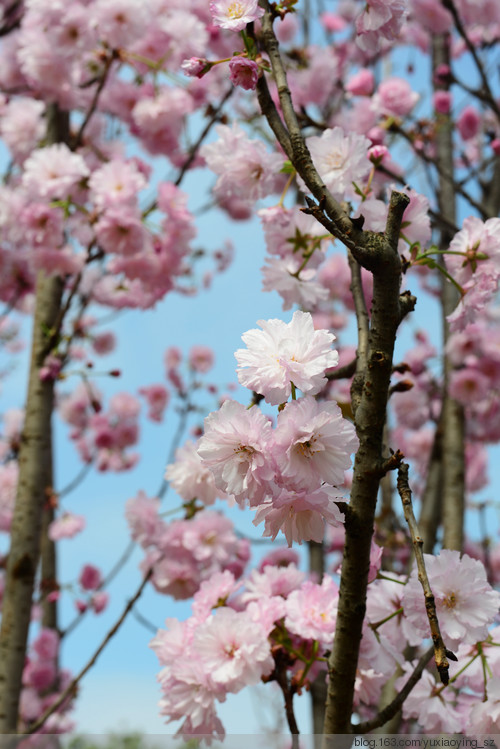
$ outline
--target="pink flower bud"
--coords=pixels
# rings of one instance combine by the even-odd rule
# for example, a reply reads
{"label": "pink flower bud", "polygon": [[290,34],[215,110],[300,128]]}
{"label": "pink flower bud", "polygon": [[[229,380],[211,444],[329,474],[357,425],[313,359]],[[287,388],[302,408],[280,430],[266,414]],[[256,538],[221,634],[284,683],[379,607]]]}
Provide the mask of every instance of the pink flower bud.
{"label": "pink flower bud", "polygon": [[258,81],[259,73],[259,69],[256,62],[240,56],[237,56],[232,58],[229,64],[230,74],[230,78],[233,84],[241,87],[246,90],[255,90]]}
{"label": "pink flower bud", "polygon": [[450,91],[438,90],[433,94],[433,102],[435,111],[442,114],[446,114],[450,113],[452,97]]}
{"label": "pink flower bud", "polygon": [[181,63],[181,68],[186,76],[202,78],[211,68],[212,64],[207,59],[203,58],[192,57],[185,60]]}
{"label": "pink flower bud", "polygon": [[467,106],[462,111],[457,121],[457,128],[463,140],[468,140],[474,137],[478,133],[481,122],[480,116],[476,109],[472,106]]}
{"label": "pink flower bud", "polygon": [[101,584],[102,580],[101,574],[98,568],[92,565],[88,564],[82,568],[79,579],[80,586],[85,590],[94,590]]}
{"label": "pink flower bud", "polygon": [[104,591],[100,591],[95,593],[92,597],[91,601],[91,605],[95,613],[98,614],[102,612],[106,608],[109,601],[109,594]]}

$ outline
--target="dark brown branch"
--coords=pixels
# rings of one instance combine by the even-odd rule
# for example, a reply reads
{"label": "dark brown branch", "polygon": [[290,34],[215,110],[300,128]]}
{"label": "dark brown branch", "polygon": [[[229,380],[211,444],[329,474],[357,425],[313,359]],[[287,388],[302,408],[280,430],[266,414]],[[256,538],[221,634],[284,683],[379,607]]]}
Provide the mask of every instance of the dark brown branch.
{"label": "dark brown branch", "polygon": [[355,416],[361,397],[367,365],[369,336],[369,316],[366,304],[361,275],[361,267],[358,262],[353,256],[351,251],[348,250],[348,261],[351,273],[351,283],[350,288],[352,293],[355,308],[358,336],[358,342],[356,354],[356,368],[354,380],[351,386],[351,400],[353,412]]}
{"label": "dark brown branch", "polygon": [[430,646],[428,650],[422,655],[407,682],[391,703],[384,708],[373,718],[362,723],[352,725],[352,732],[359,734],[367,733],[382,726],[394,717],[401,708],[406,699],[420,679],[425,668],[434,653],[434,646]]}
{"label": "dark brown branch", "polygon": [[[265,10],[262,22],[261,46],[269,57],[277,87],[285,125],[281,124],[281,131],[288,130],[289,141],[282,143],[297,171],[316,200],[307,199],[308,211],[349,248],[354,258],[364,267],[373,272],[374,282],[371,328],[369,334],[365,376],[356,418],[356,428],[361,445],[356,456],[350,506],[345,518],[346,535],[335,640],[329,662],[329,680],[324,729],[325,734],[349,734],[353,703],[355,678],[365,610],[371,539],[379,484],[379,473],[382,460],[383,435],[396,332],[401,319],[400,288],[402,265],[397,246],[403,213],[410,199],[401,193],[392,193],[385,235],[362,231],[330,194],[316,171],[305,143],[295,114],[277,41],[272,28],[272,14],[265,0],[260,0]],[[275,116],[275,110],[267,109],[263,113],[270,118]]]}
{"label": "dark brown branch", "polygon": [[[279,125],[275,134],[301,177],[318,202],[320,210],[326,212],[334,227],[333,234],[352,250],[359,243],[361,253],[364,244],[360,241],[363,233],[358,230],[337,201],[333,197],[326,188],[312,162],[310,154],[305,143],[297,117],[294,110],[285,72],[279,50],[279,46],[272,26],[273,20],[268,3],[262,0],[262,6],[266,9],[262,20],[261,43],[270,60],[286,127],[285,129],[280,118],[278,123],[276,119],[276,108],[267,100],[262,102],[263,113],[268,119],[270,126]],[[285,139],[281,143],[280,135]]]}
{"label": "dark brown branch", "polygon": [[425,600],[425,605],[432,638],[435,662],[440,676],[441,682],[446,685],[449,681],[449,664],[447,658],[449,654],[442,638],[436,611],[435,601],[426,571],[424,557],[422,549],[423,543],[413,511],[412,502],[412,493],[409,485],[408,476],[409,468],[408,464],[403,463],[398,470],[397,488],[402,501],[405,518],[410,530],[418,572],[418,577],[423,589]]}
{"label": "dark brown branch", "polygon": [[299,731],[294,712],[293,705],[293,699],[294,693],[291,685],[288,679],[287,669],[289,665],[289,655],[284,649],[280,648],[274,653],[275,669],[273,676],[280,687],[284,698],[285,706],[285,712],[288,725],[292,738],[292,749],[299,749]]}
{"label": "dark brown branch", "polygon": [[353,359],[352,361],[342,367],[338,367],[334,369],[326,374],[326,379],[330,381],[334,381],[342,379],[348,379],[352,377],[355,373],[356,369],[356,359]]}

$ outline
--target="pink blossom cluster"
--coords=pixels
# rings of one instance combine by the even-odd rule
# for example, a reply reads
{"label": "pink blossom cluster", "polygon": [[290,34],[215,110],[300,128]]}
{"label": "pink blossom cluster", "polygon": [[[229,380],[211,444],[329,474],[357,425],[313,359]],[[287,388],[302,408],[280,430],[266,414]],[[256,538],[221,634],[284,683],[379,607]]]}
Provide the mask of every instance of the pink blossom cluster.
{"label": "pink blossom cluster", "polygon": [[[500,595],[487,583],[484,568],[481,563],[455,551],[442,550],[436,558],[425,554],[427,572],[435,598],[440,628],[446,645],[457,654],[458,661],[451,664],[451,678],[449,688],[444,688],[430,671],[426,672],[403,705],[403,717],[416,719],[423,730],[434,733],[480,731],[498,729],[498,694],[496,688],[500,665],[498,655],[498,628],[490,629],[500,606]],[[400,601],[405,611],[401,624],[403,632],[409,643],[418,644],[429,632],[421,586],[415,570],[401,595],[393,597],[393,608]],[[402,665],[406,675],[410,673],[413,664],[406,663]],[[382,609],[372,609],[372,621],[382,613]],[[400,688],[407,679],[407,675],[397,680],[396,688]],[[395,633],[399,630],[396,622],[390,625]],[[480,652],[485,661],[477,657]],[[379,630],[385,631],[386,623]],[[488,701],[483,699],[487,693]]]}
{"label": "pink blossom cluster", "polygon": [[[192,616],[183,623],[167,619],[167,629],[159,631],[151,643],[162,666],[159,679],[163,695],[160,703],[161,711],[171,721],[182,721],[178,733],[183,736],[201,734],[220,738],[225,731],[216,712],[217,702],[224,702],[228,693],[234,693],[261,680],[273,680],[283,652],[288,652],[286,663],[290,674],[302,688],[324,670],[323,652],[331,647],[336,623],[338,588],[332,577],[325,576],[320,584],[309,579],[297,569],[293,561],[283,558],[284,566],[276,566],[277,552],[249,574],[241,586],[227,570],[202,583],[194,595]],[[405,717],[416,717],[424,730],[439,732],[477,727],[485,709],[480,707],[484,682],[484,672],[480,660],[472,658],[480,641],[492,680],[492,705],[487,713],[490,726],[497,727],[495,707],[498,697],[495,679],[499,677],[500,657],[494,645],[498,628],[489,632],[500,605],[500,595],[489,586],[481,563],[453,551],[442,551],[438,557],[426,556],[427,569],[436,600],[441,629],[446,645],[459,653],[459,681],[441,694],[431,673],[427,670],[403,707]],[[368,592],[367,617],[364,625],[355,688],[355,703],[361,716],[369,717],[372,704],[380,699],[382,687],[398,665],[409,675],[412,666],[404,661],[403,652],[408,643],[417,647],[430,633],[421,585],[415,571],[405,586],[405,578],[394,573],[371,581]],[[475,700],[464,700],[457,688],[476,692]],[[187,647],[188,659],[181,657],[181,650]],[[399,680],[399,689],[407,679],[406,675]],[[443,711],[443,701],[450,709]]]}
{"label": "pink blossom cluster", "polygon": [[141,407],[139,401],[129,393],[123,392],[110,397],[108,412],[102,410],[100,394],[88,383],[82,383],[68,396],[61,400],[59,409],[61,418],[73,427],[70,437],[75,441],[82,461],[89,463],[94,460],[99,471],[118,471],[127,470],[134,466],[138,459],[138,455],[127,451],[138,442],[139,434],[138,419]]}
{"label": "pink blossom cluster", "polygon": [[298,661],[297,656],[289,661],[294,670],[312,658],[312,642],[317,641],[321,651],[331,640],[334,629],[338,589],[333,580],[325,577],[321,585],[305,580],[305,575],[292,564],[282,567],[266,564],[261,572],[252,571],[242,592],[238,592],[239,585],[229,571],[215,575],[201,585],[193,600],[193,616],[185,622],[167,620],[167,630],[160,630],[151,643],[162,667],[159,678],[163,695],[160,703],[161,713],[168,716],[169,721],[183,720],[177,734],[184,736],[201,734],[221,738],[225,730],[216,712],[216,702],[224,702],[228,694],[238,692],[246,686],[274,679],[275,661],[279,652],[286,652],[286,642],[293,642],[295,653],[301,652],[302,660]]}
{"label": "pink blossom cluster", "polygon": [[234,218],[248,218],[256,201],[277,191],[282,178],[279,173],[283,165],[283,157],[276,153],[269,153],[262,141],[249,138],[241,127],[236,123],[231,126],[218,125],[216,129],[218,140],[202,147],[200,152],[210,170],[217,175],[214,193],[220,205]]}
{"label": "pink blossom cluster", "polygon": [[484,222],[473,216],[464,220],[463,227],[455,236],[450,244],[449,253],[445,255],[446,266],[456,282],[462,287],[464,294],[456,309],[448,318],[452,330],[461,330],[469,323],[473,323],[479,314],[486,309],[498,288],[498,283],[500,276],[500,255],[498,250],[500,233],[500,218],[491,218]]}
{"label": "pink blossom cluster", "polygon": [[[20,716],[22,724],[25,728],[38,719],[51,705],[70,683],[72,676],[69,671],[59,669],[57,661],[59,649],[59,635],[52,629],[42,628],[31,644],[23,671],[20,704]],[[49,718],[41,729],[41,733],[57,734],[71,731],[75,724],[69,718],[68,713],[71,708],[71,698],[68,698]]]}
{"label": "pink blossom cluster", "polygon": [[92,564],[85,564],[81,569],[78,581],[80,592],[86,596],[84,598],[80,597],[75,600],[75,605],[78,612],[82,613],[86,611],[90,608],[94,613],[99,614],[106,608],[109,601],[109,593],[101,589],[104,582],[100,570]]}
{"label": "pink blossom cluster", "polygon": [[248,542],[238,539],[234,532],[232,522],[219,513],[208,511],[197,512],[191,519],[178,520],[168,523],[162,519],[160,512],[160,500],[148,497],[144,492],[140,492],[126,503],[126,515],[133,537],[147,553],[141,565],[144,573],[153,567],[152,582],[158,592],[180,599],[190,598],[199,588],[202,582],[221,571],[229,570],[238,578],[242,574],[250,555]]}
{"label": "pink blossom cluster", "polygon": [[306,215],[297,207],[289,209],[279,206],[260,210],[259,214],[263,227],[267,250],[270,256],[266,258],[266,264],[262,269],[264,291],[277,291],[283,299],[283,309],[289,309],[295,304],[311,310],[327,298],[328,291],[320,282],[318,276],[318,267],[324,262],[327,240],[320,224],[311,217]]}
{"label": "pink blossom cluster", "polygon": [[[260,321],[262,330],[250,330],[242,337],[248,348],[236,352],[240,382],[263,396],[273,405],[282,404],[274,430],[269,419],[256,407],[248,409],[236,401],[226,400],[218,411],[205,418],[205,431],[198,444],[196,455],[194,445],[178,452],[176,463],[168,466],[166,476],[183,497],[190,500],[198,496],[205,504],[213,501],[217,492],[230,495],[242,506],[248,504],[257,511],[254,523],[265,522],[264,535],[275,537],[281,529],[288,541],[323,540],[325,522],[337,525],[343,521],[336,503],[341,497],[338,489],[344,482],[344,472],[351,466],[351,455],[357,448],[358,442],[353,425],[342,417],[341,411],[335,402],[320,403],[313,398],[325,385],[325,370],[337,364],[338,356],[331,348],[333,336],[324,330],[314,331],[311,315],[295,311],[292,321],[287,324],[279,320]],[[296,393],[296,387],[308,395],[286,404],[291,392]]]}

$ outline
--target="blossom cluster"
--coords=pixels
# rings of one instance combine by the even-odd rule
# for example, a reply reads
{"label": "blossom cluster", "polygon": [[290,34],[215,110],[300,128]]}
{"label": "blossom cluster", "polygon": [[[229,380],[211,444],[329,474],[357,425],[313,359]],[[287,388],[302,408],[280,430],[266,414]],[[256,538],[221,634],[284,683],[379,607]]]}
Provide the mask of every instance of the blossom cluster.
{"label": "blossom cluster", "polygon": [[[295,559],[277,551],[272,553],[242,581],[238,582],[229,571],[217,574],[202,584],[194,595],[192,616],[183,623],[167,618],[165,630],[160,630],[150,643],[163,667],[158,677],[163,694],[159,707],[169,721],[182,721],[177,733],[183,736],[198,735],[221,738],[225,732],[215,706],[246,686],[277,680],[283,665],[300,689],[322,673],[326,676],[324,654],[331,646],[337,618],[338,588],[333,578],[326,574],[320,585],[297,569]],[[453,551],[444,551],[437,557],[426,556],[428,575],[435,595],[442,634],[447,645],[458,652],[460,659],[452,674],[457,673],[447,690],[438,689],[432,672],[427,670],[403,708],[405,718],[416,717],[421,728],[436,733],[479,729],[480,716],[488,714],[489,730],[499,727],[493,717],[498,694],[496,686],[500,671],[497,628],[489,632],[500,605],[500,595],[488,585],[482,566],[476,561]],[[373,703],[380,699],[382,687],[399,663],[406,675],[398,680],[401,689],[411,671],[411,665],[404,662],[404,649],[409,645],[417,646],[430,634],[422,589],[415,570],[407,583],[394,574],[373,580],[368,588],[367,617],[364,625],[355,688],[355,704],[360,715],[368,717]],[[479,660],[470,657],[483,648],[491,676],[488,684],[489,710],[470,700],[462,700],[455,704],[458,689],[466,687],[482,696],[483,672]]]}
{"label": "blossom cluster", "polygon": [[[239,381],[274,405],[282,404],[274,430],[268,418],[255,406],[249,409],[235,401],[225,401],[219,410],[206,417],[204,434],[199,441],[196,460],[190,447],[177,456],[181,464],[168,466],[167,477],[173,478],[182,492],[199,491],[205,504],[214,500],[216,490],[232,497],[242,506],[248,504],[256,510],[255,524],[265,522],[264,535],[275,538],[280,528],[290,544],[307,540],[322,541],[325,521],[337,525],[343,521],[336,503],[342,496],[338,488],[344,483],[344,473],[351,465],[351,455],[357,448],[358,442],[353,425],[344,419],[338,405],[333,402],[319,403],[313,396],[325,386],[325,371],[338,363],[338,355],[330,349],[333,335],[324,330],[315,331],[310,314],[297,311],[288,325],[280,320],[259,321],[262,329],[249,331],[242,337],[248,348],[236,351]],[[286,403],[292,392],[295,399],[297,387],[306,395]],[[181,480],[188,471],[190,480]]]}
{"label": "blossom cluster", "polygon": [[126,515],[133,539],[147,552],[141,565],[144,573],[152,569],[152,583],[158,592],[180,599],[190,598],[199,588],[201,583],[220,571],[229,570],[237,577],[242,574],[250,555],[248,542],[237,538],[230,520],[216,512],[207,511],[197,512],[193,518],[167,523],[161,516],[159,498],[149,497],[143,491],[126,503]]}

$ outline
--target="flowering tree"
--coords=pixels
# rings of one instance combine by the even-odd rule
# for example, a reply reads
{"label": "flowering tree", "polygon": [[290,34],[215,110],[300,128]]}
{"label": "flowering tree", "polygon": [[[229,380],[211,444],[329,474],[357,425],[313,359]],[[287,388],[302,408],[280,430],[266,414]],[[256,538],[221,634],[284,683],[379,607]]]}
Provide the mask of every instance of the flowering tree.
{"label": "flowering tree", "polygon": [[[464,538],[466,502],[488,483],[486,444],[498,442],[500,349],[494,300],[498,286],[500,115],[493,67],[500,30],[500,7],[491,0],[377,0],[340,2],[316,19],[293,2],[215,0],[211,3],[128,0],[30,1],[3,3],[0,134],[10,154],[1,193],[1,336],[6,350],[16,352],[16,319],[34,313],[29,381],[25,408],[3,414],[0,523],[11,539],[5,567],[0,643],[0,728],[3,733],[63,732],[71,727],[67,714],[77,686],[147,586],[176,599],[193,598],[192,616],[183,622],[170,618],[151,643],[160,660],[161,714],[180,722],[181,735],[224,736],[216,704],[258,681],[278,684],[295,747],[299,731],[292,701],[296,692],[311,690],[315,733],[327,736],[377,731],[478,732],[500,729],[500,676],[497,672],[498,559],[495,550]],[[59,638],[70,633],[58,620],[57,542],[81,531],[85,519],[66,511],[52,474],[52,415],[65,422],[86,471],[132,471],[143,397],[152,421],[161,422],[170,397],[179,401],[181,440],[200,375],[210,370],[213,353],[203,346],[189,352],[190,381],[182,373],[182,352],[169,348],[165,359],[168,384],[145,384],[137,394],[117,392],[107,402],[92,380],[93,358],[113,350],[115,335],[97,332],[97,310],[150,309],[170,292],[196,292],[195,262],[214,262],[217,272],[229,265],[230,249],[195,250],[195,222],[181,186],[187,173],[204,167],[216,175],[212,206],[243,222],[258,211],[269,256],[263,269],[263,289],[279,292],[292,319],[259,320],[236,353],[238,382],[249,390],[245,403],[225,397],[169,462],[165,479],[182,501],[181,517],[167,522],[160,509],[167,482],[153,498],[141,491],[125,505],[133,542],[145,550],[142,583],[81,673],[73,676],[58,661]],[[217,500],[252,511],[266,538],[284,537],[290,548],[273,550],[249,573],[250,549],[223,514],[208,508]],[[79,576],[78,610],[100,612],[107,604],[106,580],[94,564],[85,564]],[[417,298],[434,298],[443,332],[439,343],[419,328]],[[310,574],[300,571],[294,544],[309,545]],[[160,157],[166,158],[172,178],[159,178],[154,168]],[[347,337],[350,316],[358,329],[354,347]],[[30,622],[38,617],[43,625],[28,638]],[[403,333],[410,320],[415,340]]]}

